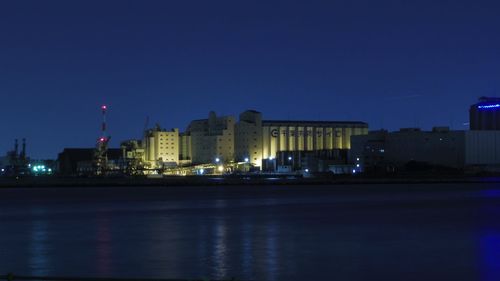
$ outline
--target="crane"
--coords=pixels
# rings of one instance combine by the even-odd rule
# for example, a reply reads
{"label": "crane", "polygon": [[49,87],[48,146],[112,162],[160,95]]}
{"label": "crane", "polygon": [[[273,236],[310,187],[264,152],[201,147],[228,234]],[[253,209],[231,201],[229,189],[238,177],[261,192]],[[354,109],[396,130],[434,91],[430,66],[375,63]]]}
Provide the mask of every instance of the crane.
{"label": "crane", "polygon": [[106,113],[108,108],[107,105],[103,105],[100,107],[102,115],[101,136],[97,140],[96,146],[94,151],[93,160],[94,171],[95,175],[105,175],[108,165],[107,160],[107,156],[108,144],[111,137],[107,135]]}

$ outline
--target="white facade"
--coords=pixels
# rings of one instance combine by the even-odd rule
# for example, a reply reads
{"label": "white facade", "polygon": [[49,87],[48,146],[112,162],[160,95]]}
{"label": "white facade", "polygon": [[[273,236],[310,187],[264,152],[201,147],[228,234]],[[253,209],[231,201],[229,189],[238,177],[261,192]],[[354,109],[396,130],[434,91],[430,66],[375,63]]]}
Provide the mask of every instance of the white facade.
{"label": "white facade", "polygon": [[173,166],[178,165],[179,161],[179,129],[173,129],[169,131],[158,128],[154,128],[156,129],[149,130],[145,132],[144,142],[145,146],[145,161],[149,163],[151,167]]}
{"label": "white facade", "polygon": [[259,112],[251,110],[242,113],[238,122],[235,127],[235,157],[237,162],[248,162],[260,167],[262,162],[263,156],[262,145],[263,141],[262,134],[262,114]]}
{"label": "white facade", "polygon": [[312,151],[342,149],[350,149],[350,137],[353,135],[362,135],[368,133],[368,125],[363,122],[310,121],[286,121],[262,120],[262,113],[250,110],[243,112],[240,116],[240,120],[236,125],[236,139],[235,143],[236,147],[235,153],[237,161],[243,161],[247,159],[256,166],[261,166],[263,160],[275,158],[279,152]]}
{"label": "white facade", "polygon": [[345,149],[351,149],[350,138],[353,135],[363,135],[368,133],[368,124],[361,122],[345,122],[311,121],[263,121],[263,155],[272,156],[281,151],[309,151],[322,150]]}
{"label": "white facade", "polygon": [[234,160],[234,134],[235,118],[232,116],[217,117],[215,112],[209,112],[209,119],[196,120],[191,122],[186,133],[191,137],[191,155],[192,163],[214,163],[217,159],[221,162],[229,162]]}

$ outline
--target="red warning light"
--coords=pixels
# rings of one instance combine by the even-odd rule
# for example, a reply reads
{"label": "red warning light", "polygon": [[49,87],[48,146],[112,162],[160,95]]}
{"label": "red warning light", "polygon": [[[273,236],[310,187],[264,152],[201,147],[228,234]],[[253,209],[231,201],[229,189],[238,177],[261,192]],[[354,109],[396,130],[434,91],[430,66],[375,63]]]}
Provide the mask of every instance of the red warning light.
{"label": "red warning light", "polygon": [[106,105],[102,105],[101,108],[102,110],[106,110],[107,108],[107,106]]}
{"label": "red warning light", "polygon": [[103,142],[107,139],[103,138],[100,138],[99,141],[101,142]]}

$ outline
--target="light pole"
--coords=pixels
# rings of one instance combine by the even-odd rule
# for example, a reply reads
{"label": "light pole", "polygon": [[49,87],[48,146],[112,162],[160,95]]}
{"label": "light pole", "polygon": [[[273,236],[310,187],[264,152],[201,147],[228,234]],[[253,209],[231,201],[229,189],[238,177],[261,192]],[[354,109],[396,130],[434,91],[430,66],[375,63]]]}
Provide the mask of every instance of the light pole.
{"label": "light pole", "polygon": [[245,172],[249,172],[249,158],[247,157],[245,158],[244,159],[245,162],[244,167],[245,167],[244,170]]}

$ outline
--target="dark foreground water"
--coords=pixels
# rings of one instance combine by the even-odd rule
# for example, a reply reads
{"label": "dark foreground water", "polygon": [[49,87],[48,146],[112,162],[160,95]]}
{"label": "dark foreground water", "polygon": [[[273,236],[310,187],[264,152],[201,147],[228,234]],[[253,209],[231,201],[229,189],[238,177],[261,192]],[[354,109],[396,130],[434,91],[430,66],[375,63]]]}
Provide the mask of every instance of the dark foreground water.
{"label": "dark foreground water", "polygon": [[85,276],[91,277],[220,278],[234,277],[251,280],[500,280],[500,186],[492,184],[447,185],[387,185],[326,187],[226,187],[138,188],[0,189],[0,275],[9,272],[26,275]]}

